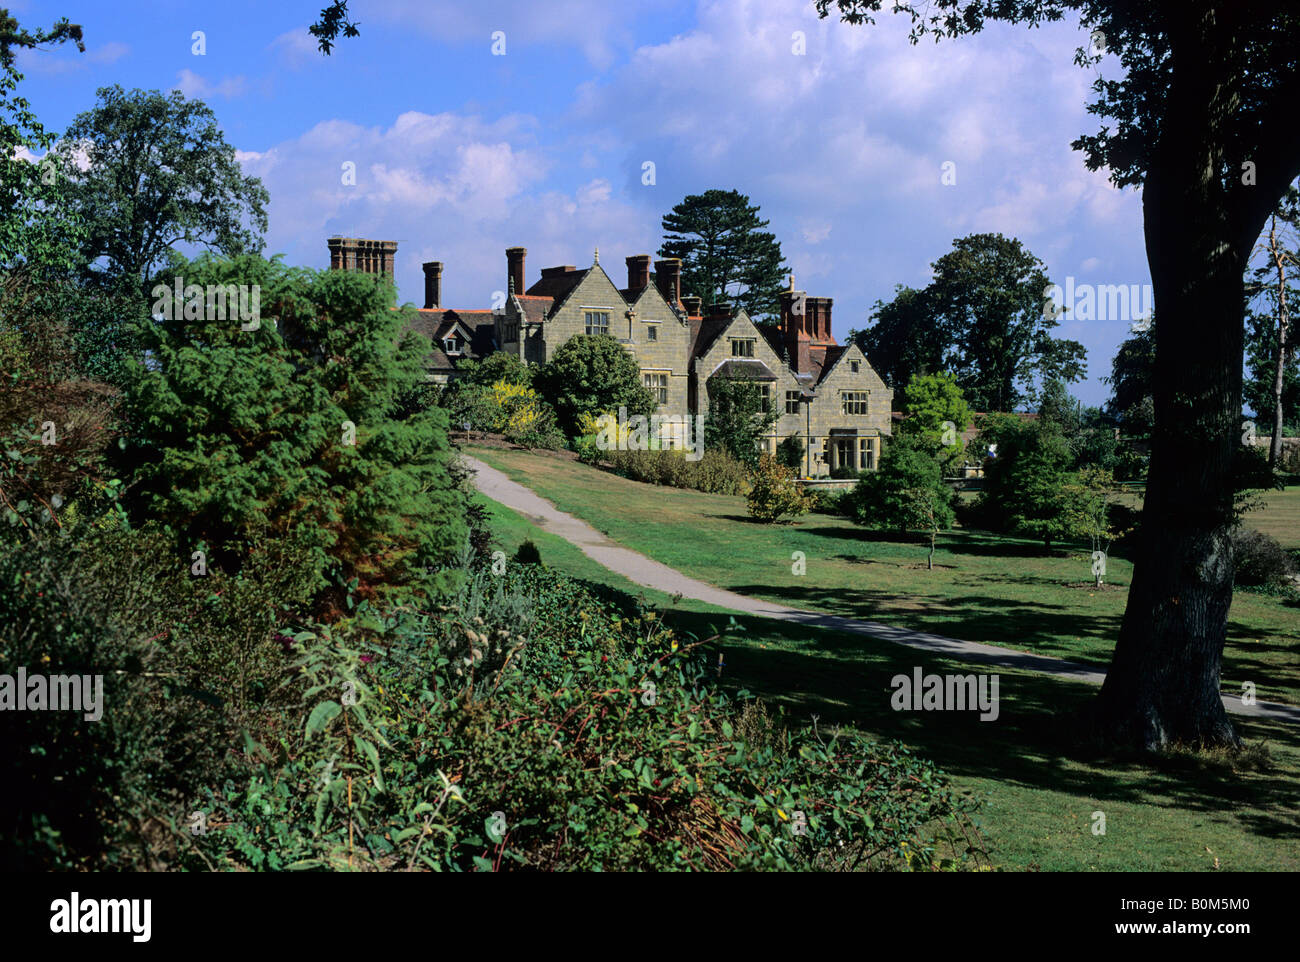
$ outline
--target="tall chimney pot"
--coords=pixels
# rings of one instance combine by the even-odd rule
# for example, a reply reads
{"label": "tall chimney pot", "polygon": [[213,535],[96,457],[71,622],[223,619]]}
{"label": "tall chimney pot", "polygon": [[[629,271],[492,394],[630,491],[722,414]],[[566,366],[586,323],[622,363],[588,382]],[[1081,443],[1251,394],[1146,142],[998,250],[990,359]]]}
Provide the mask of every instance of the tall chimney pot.
{"label": "tall chimney pot", "polygon": [[629,256],[625,258],[628,275],[627,285],[630,297],[636,297],[649,285],[649,277],[651,257],[647,254]]}
{"label": "tall chimney pot", "polygon": [[526,290],[525,281],[525,265],[526,247],[511,247],[506,250],[508,265],[508,281],[513,281],[513,293],[518,294],[524,294]]}
{"label": "tall chimney pot", "polygon": [[422,265],[425,277],[425,309],[435,309],[440,308],[442,262],[432,261]]}
{"label": "tall chimney pot", "polygon": [[655,262],[656,284],[662,296],[672,306],[676,306],[681,299],[681,258],[665,258]]}

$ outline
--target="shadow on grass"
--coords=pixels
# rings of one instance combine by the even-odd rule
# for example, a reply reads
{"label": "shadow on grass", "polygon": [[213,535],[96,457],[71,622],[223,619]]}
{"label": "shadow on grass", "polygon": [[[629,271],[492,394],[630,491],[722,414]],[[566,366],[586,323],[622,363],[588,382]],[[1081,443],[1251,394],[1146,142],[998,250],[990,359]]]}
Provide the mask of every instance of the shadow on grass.
{"label": "shadow on grass", "polygon": [[[953,775],[982,778],[1094,800],[1172,807],[1220,816],[1224,809],[1247,808],[1240,816],[1255,834],[1276,838],[1300,839],[1300,821],[1293,805],[1297,787],[1294,774],[1278,770],[1241,778],[1229,766],[1187,756],[1098,755],[1079,745],[1076,713],[1096,697],[1094,687],[1020,672],[1000,671],[999,714],[996,720],[980,721],[978,712],[893,711],[891,678],[920,666],[925,673],[966,674],[983,670],[956,661],[841,633],[737,617],[745,632],[723,639],[726,664],[723,685],[733,692],[743,689],[784,710],[790,724],[806,724],[814,713],[822,726],[843,724],[884,740],[901,739]],[[1248,740],[1300,747],[1296,727],[1283,722],[1235,717],[1239,732]],[[727,624],[726,617],[678,611],[670,615],[673,626],[703,638]]]}
{"label": "shadow on grass", "polygon": [[[966,595],[958,599],[933,595],[901,596],[894,590],[823,588],[813,585],[786,586],[759,584],[729,585],[737,593],[770,599],[791,607],[866,620],[896,621],[901,616],[909,628],[956,636],[963,640],[1005,644],[1011,638],[1015,648],[1082,661],[1089,659],[1078,651],[1077,643],[1060,642],[1060,638],[1092,637],[1100,641],[1118,636],[1120,616],[1083,615],[1069,605],[1042,601],[1018,601],[991,595]],[[1109,651],[1097,660],[1103,667],[1109,660]]]}

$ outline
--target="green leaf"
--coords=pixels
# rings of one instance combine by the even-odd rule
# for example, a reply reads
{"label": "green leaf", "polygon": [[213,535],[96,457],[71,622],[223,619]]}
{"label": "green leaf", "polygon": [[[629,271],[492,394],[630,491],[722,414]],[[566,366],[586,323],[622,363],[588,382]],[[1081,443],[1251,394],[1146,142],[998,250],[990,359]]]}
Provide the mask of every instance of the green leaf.
{"label": "green leaf", "polygon": [[315,706],[310,715],[306,726],[305,735],[309,738],[315,733],[323,730],[327,723],[341,712],[342,708],[336,701],[328,700]]}
{"label": "green leaf", "polygon": [[370,740],[363,739],[358,735],[354,735],[354,744],[369,760],[374,770],[376,785],[380,790],[385,789],[377,747]]}

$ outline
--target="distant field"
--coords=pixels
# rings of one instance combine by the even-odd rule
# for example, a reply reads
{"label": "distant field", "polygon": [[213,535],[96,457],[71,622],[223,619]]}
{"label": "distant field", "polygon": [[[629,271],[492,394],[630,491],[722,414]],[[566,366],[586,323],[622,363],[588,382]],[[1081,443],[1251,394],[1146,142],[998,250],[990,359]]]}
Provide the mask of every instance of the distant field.
{"label": "distant field", "polygon": [[[1081,545],[1044,551],[1041,543],[974,532],[945,533],[940,539],[933,572],[925,569],[925,547],[910,540],[884,540],[842,518],[816,513],[790,525],[764,526],[748,519],[744,499],[636,483],[575,462],[519,451],[471,448],[470,452],[622,544],[706,582],[741,593],[812,610],[869,619],[1107,667],[1125,606],[1133,566],[1120,554],[1110,557],[1104,591],[1091,590],[1090,555]],[[1239,693],[1243,681],[1254,682],[1262,698],[1300,703],[1300,605],[1274,596],[1237,591],[1231,611],[1224,674],[1224,691]],[[1283,528],[1300,495],[1295,489],[1280,493],[1258,517]],[[794,552],[803,552],[807,574],[793,574]]]}

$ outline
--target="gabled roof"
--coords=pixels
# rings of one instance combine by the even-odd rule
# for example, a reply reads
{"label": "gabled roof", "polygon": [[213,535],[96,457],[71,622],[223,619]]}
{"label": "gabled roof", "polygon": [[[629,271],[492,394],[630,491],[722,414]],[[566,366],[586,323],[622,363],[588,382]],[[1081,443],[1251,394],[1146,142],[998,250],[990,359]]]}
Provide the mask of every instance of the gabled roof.
{"label": "gabled roof", "polygon": [[475,326],[471,333],[469,344],[471,357],[479,358],[486,356],[496,350],[498,346],[495,339],[495,324],[492,320],[485,323],[480,323]]}
{"label": "gabled roof", "polygon": [[730,318],[710,317],[712,318],[690,318],[691,336],[690,352],[688,356],[692,359],[703,356],[711,348],[718,338],[731,324],[734,319]]}
{"label": "gabled roof", "polygon": [[763,361],[754,359],[731,358],[723,362],[709,377],[718,377],[748,380],[776,381],[777,377]]}
{"label": "gabled roof", "polygon": [[823,351],[810,352],[810,360],[813,368],[814,384],[819,384],[839,362],[849,348],[846,346],[835,346],[827,348]]}
{"label": "gabled roof", "polygon": [[466,310],[434,308],[430,309],[418,309],[410,324],[410,328],[430,339],[432,348],[428,361],[431,370],[452,370],[455,364],[443,351],[443,339],[451,335],[452,331],[459,331],[467,341],[465,354],[459,355],[478,359],[496,350],[494,313],[490,310]]}
{"label": "gabled roof", "polygon": [[551,297],[555,302],[554,309],[558,309],[562,301],[588,273],[589,269],[576,270],[550,276],[543,276],[524,292],[528,296]]}
{"label": "gabled roof", "polygon": [[540,323],[544,321],[554,302],[552,296],[544,295],[517,294],[513,296],[517,304],[517,308],[525,321],[531,323]]}
{"label": "gabled roof", "polygon": [[410,327],[431,338],[441,338],[458,323],[471,337],[475,327],[479,324],[485,322],[491,323],[494,314],[491,310],[436,308],[426,309],[422,308],[417,310]]}

